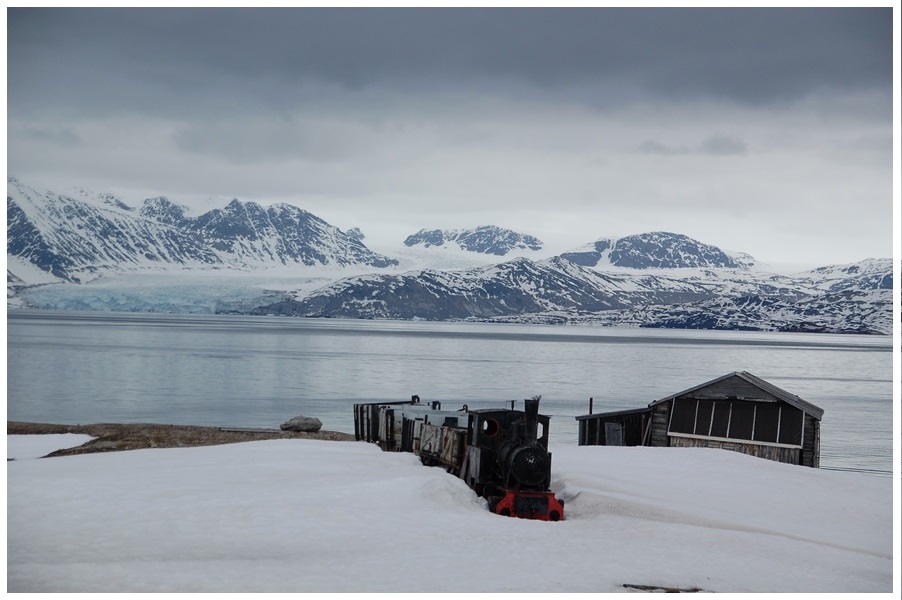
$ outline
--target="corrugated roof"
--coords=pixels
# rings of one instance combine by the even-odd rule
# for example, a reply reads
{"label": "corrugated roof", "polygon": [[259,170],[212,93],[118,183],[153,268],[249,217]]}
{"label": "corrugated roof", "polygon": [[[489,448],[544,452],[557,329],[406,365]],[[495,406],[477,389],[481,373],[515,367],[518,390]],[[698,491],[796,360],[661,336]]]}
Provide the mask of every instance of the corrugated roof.
{"label": "corrugated roof", "polygon": [[797,408],[819,420],[823,417],[824,410],[760,378],[746,371],[739,372],[737,371],[720,377],[653,402],[649,406],[672,400],[717,383],[732,377],[738,377],[767,393]]}

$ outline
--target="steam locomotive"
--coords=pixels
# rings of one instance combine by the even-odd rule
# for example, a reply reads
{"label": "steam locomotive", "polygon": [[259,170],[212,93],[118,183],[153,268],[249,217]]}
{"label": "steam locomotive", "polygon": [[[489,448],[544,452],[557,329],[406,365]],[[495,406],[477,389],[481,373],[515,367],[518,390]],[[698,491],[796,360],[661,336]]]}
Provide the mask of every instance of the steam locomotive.
{"label": "steam locomotive", "polygon": [[477,494],[485,498],[491,511],[501,515],[557,522],[564,519],[563,501],[556,498],[550,490],[551,456],[547,448],[550,417],[538,413],[540,397],[524,400],[524,410],[504,409],[469,410],[467,406],[455,411],[441,410],[441,402],[421,403],[419,396],[412,396],[411,401],[361,404],[354,404],[355,439],[378,444],[383,450],[413,452],[427,465],[443,467],[466,482]]}

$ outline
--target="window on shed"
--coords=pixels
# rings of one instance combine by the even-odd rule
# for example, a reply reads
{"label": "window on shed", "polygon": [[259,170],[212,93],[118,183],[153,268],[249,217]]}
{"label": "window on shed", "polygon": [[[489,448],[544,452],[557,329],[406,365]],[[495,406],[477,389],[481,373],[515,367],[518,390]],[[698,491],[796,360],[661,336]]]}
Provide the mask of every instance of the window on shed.
{"label": "window on shed", "polygon": [[751,440],[752,436],[755,414],[755,405],[751,403],[739,401],[732,403],[732,412],[728,437],[747,440]]}
{"label": "window on shed", "polygon": [[695,425],[697,405],[697,401],[693,399],[675,399],[673,403],[669,431],[677,433],[694,434],[695,430]]}
{"label": "window on shed", "polygon": [[730,421],[731,403],[727,401],[714,402],[714,411],[710,436],[715,437],[726,438],[728,435],[728,429]]}
{"label": "window on shed", "polygon": [[756,403],[756,410],[754,428],[754,440],[773,443],[777,442],[777,433],[780,416],[780,406],[772,403]]}
{"label": "window on shed", "polygon": [[686,434],[697,436],[746,440],[757,442],[786,444],[800,446],[802,442],[803,412],[791,406],[780,403],[740,400],[735,399],[714,401],[688,398],[681,398],[673,400],[669,433]]}
{"label": "window on shed", "polygon": [[800,410],[796,408],[788,406],[782,406],[779,436],[779,443],[798,445],[802,445],[802,426],[804,413]]}
{"label": "window on shed", "polygon": [[714,402],[707,400],[699,400],[697,409],[695,429],[695,434],[697,435],[710,436],[711,423],[714,407]]}

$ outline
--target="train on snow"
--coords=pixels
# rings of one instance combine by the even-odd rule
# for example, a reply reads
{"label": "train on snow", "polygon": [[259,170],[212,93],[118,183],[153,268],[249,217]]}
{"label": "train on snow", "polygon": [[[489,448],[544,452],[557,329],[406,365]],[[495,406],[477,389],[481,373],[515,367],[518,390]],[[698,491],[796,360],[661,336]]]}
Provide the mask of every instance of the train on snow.
{"label": "train on snow", "polygon": [[550,491],[551,454],[548,450],[549,416],[538,414],[540,397],[524,400],[524,410],[504,409],[469,410],[465,404],[461,410],[441,410],[441,402],[421,403],[419,396],[412,396],[411,401],[354,404],[355,439],[378,444],[384,451],[403,451],[415,453],[425,465],[441,466],[460,478],[479,495],[487,499],[489,510],[500,515],[550,521],[564,520],[564,503]]}

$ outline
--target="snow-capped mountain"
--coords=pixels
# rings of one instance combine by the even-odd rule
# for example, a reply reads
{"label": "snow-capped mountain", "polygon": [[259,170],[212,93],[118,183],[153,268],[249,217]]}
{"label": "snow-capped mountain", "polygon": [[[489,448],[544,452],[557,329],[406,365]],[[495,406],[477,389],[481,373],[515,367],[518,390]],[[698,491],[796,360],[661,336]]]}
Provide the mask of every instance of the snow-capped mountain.
{"label": "snow-capped mountain", "polygon": [[384,267],[397,264],[396,260],[372,252],[357,238],[344,233],[316,216],[291,205],[279,204],[264,208],[255,203],[234,200],[222,209],[215,209],[196,217],[187,217],[185,208],[163,197],[147,199],[138,211],[111,195],[79,190],[71,195],[37,191],[10,177],[8,181],[7,234],[7,254],[25,261],[63,280],[75,282],[92,279],[101,274],[155,268],[199,269],[204,268],[247,269],[289,264],[308,265]]}
{"label": "snow-capped mountain", "polygon": [[[8,179],[8,305],[54,309],[202,312],[389,319],[471,320],[531,323],[585,323],[649,327],[879,333],[892,333],[892,259],[871,259],[854,264],[827,266],[789,276],[766,272],[748,255],[725,251],[680,234],[655,232],[601,239],[576,250],[540,260],[536,253],[542,244],[533,237],[490,226],[464,231],[421,231],[396,250],[372,251],[362,243],[363,235],[357,228],[345,233],[313,215],[286,203],[266,207],[236,200],[198,216],[163,196],[147,199],[136,209],[114,196],[80,189],[67,194],[40,193],[14,179]],[[496,264],[493,258],[509,253],[520,257]]]}
{"label": "snow-capped mountain", "polygon": [[294,298],[256,310],[258,314],[276,314],[362,318],[403,319],[417,318],[435,320],[481,318],[555,310],[594,312],[664,301],[686,301],[710,296],[703,288],[676,280],[661,278],[640,279],[624,275],[607,275],[594,272],[559,258],[536,262],[522,257],[502,264],[456,271],[423,271],[397,275],[371,275],[346,278],[299,298]]}
{"label": "snow-capped mountain", "polygon": [[659,269],[714,268],[746,269],[754,264],[754,259],[746,254],[726,252],[717,247],[702,243],[685,235],[666,232],[650,232],[618,238],[603,238],[574,250],[561,254],[563,258],[580,265],[593,268],[620,267],[634,269]]}
{"label": "snow-capped mountain", "polygon": [[891,293],[879,290],[848,290],[817,295],[794,301],[777,297],[753,295],[734,297],[719,297],[676,305],[649,305],[631,309],[610,311],[581,321],[598,324],[676,329],[694,329],[847,333],[870,334],[888,334],[892,332]]}
{"label": "snow-capped mountain", "polygon": [[891,263],[888,259],[868,259],[854,264],[825,266],[804,272],[799,274],[798,277],[810,280],[812,284],[819,289],[826,291],[837,292],[847,290],[862,290],[881,289],[892,290],[893,282]]}
{"label": "snow-capped mountain", "polygon": [[[622,270],[603,272],[577,265],[561,257],[535,262],[521,257],[498,265],[453,271],[427,270],[396,275],[371,275],[346,278],[313,291],[286,295],[284,300],[254,309],[254,314],[381,319],[477,320],[486,321],[546,323],[585,323],[649,327],[855,333],[889,333],[892,329],[891,260],[869,262],[827,269],[827,273],[871,273],[873,277],[832,283],[837,289],[824,290],[823,279],[803,274],[791,277],[762,273],[749,274],[742,279],[734,269],[696,269],[686,278],[673,277],[674,270]],[[874,289],[872,282],[883,266],[881,282],[890,286]]]}
{"label": "snow-capped mountain", "polygon": [[9,179],[7,206],[7,255],[19,258],[63,280],[79,282],[109,271],[121,271],[148,265],[165,264],[182,267],[221,266],[224,260],[202,241],[186,232],[160,222],[138,216],[129,208],[111,198],[102,198],[100,202],[49,193],[40,193],[14,179]]}
{"label": "snow-capped mountain", "polygon": [[544,246],[540,240],[533,236],[494,226],[481,226],[474,229],[436,230],[422,229],[404,240],[405,246],[442,247],[455,246],[467,251],[498,256],[504,256],[514,251],[539,251]]}
{"label": "snow-capped mountain", "polygon": [[[243,265],[300,263],[308,266],[321,265],[345,266],[360,265],[381,268],[397,264],[396,260],[372,252],[361,242],[358,236],[345,233],[316,216],[295,206],[282,203],[265,208],[253,202],[241,202],[235,199],[222,209],[214,209],[195,218],[182,218],[176,226],[193,233],[216,251],[228,257],[230,263]],[[176,217],[171,210],[165,213],[167,219]]]}

